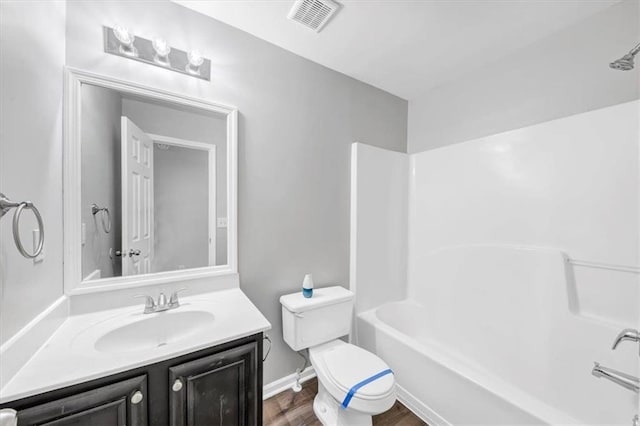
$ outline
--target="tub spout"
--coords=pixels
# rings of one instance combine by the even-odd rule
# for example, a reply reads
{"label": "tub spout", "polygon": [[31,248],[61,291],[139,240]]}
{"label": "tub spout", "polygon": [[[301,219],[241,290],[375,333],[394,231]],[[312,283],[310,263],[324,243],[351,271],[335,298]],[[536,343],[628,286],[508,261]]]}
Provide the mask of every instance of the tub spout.
{"label": "tub spout", "polygon": [[623,387],[636,393],[640,393],[640,380],[636,377],[630,375],[607,367],[601,366],[599,363],[595,362],[592,371],[592,375],[599,378],[603,377]]}

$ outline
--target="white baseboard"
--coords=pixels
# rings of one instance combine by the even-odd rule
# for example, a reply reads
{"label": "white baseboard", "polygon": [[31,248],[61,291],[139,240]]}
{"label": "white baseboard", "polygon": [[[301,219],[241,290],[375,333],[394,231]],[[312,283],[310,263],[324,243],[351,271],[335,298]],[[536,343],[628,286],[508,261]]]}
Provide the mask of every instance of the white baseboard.
{"label": "white baseboard", "polygon": [[[276,380],[267,384],[263,386],[263,400],[267,399],[291,388],[295,383],[296,378],[296,374],[294,373]],[[300,377],[300,383],[303,383],[315,377],[316,377],[315,371],[311,365],[301,372]]]}
{"label": "white baseboard", "polygon": [[62,296],[46,309],[39,314],[17,333],[13,336],[0,347],[0,357],[2,361],[0,364],[0,389],[2,389],[36,352],[44,344],[66,319],[69,314],[69,301],[66,296]]}
{"label": "white baseboard", "polygon": [[404,388],[396,384],[397,394],[397,399],[413,413],[430,426],[452,426],[451,424],[426,405],[420,401]]}

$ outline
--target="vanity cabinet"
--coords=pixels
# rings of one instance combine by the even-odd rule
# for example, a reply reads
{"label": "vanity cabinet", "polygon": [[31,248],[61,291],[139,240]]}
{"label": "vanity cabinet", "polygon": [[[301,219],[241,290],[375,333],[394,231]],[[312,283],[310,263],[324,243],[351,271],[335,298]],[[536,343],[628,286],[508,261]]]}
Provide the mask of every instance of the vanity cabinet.
{"label": "vanity cabinet", "polygon": [[258,410],[257,388],[256,359],[257,353],[255,344],[251,343],[169,368],[169,380],[171,385],[170,412],[171,426],[220,425],[252,425],[257,423],[256,415]]}
{"label": "vanity cabinet", "polygon": [[18,412],[18,426],[35,425],[56,425],[141,426],[145,425],[162,426],[262,425],[262,332],[248,337],[117,374],[0,405],[0,408],[12,408]]}
{"label": "vanity cabinet", "polygon": [[50,425],[61,426],[84,425],[122,425],[141,426],[147,424],[147,405],[144,400],[144,395],[147,395],[147,377],[143,375],[66,397],[20,410],[18,414],[19,425]]}

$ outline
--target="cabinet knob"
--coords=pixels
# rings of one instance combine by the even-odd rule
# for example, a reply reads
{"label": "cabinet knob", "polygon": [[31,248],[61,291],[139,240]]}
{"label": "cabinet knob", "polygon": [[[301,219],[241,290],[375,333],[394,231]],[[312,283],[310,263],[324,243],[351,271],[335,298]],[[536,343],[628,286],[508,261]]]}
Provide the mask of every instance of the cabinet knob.
{"label": "cabinet knob", "polygon": [[143,399],[143,393],[140,391],[135,391],[131,397],[131,403],[136,404],[140,403]]}
{"label": "cabinet knob", "polygon": [[179,392],[183,387],[182,381],[180,379],[176,379],[173,384],[172,386],[172,390],[175,392]]}
{"label": "cabinet knob", "polygon": [[3,408],[5,409],[0,409],[0,424],[4,426],[16,426],[17,424],[17,411],[14,410],[9,408]]}

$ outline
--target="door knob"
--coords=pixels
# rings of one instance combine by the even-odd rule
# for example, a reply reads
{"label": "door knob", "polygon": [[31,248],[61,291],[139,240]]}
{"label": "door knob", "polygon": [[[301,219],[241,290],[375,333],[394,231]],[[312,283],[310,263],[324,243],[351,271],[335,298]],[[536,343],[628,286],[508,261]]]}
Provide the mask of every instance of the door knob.
{"label": "door knob", "polygon": [[129,257],[135,256],[139,256],[141,254],[141,250],[138,250],[130,249],[128,255],[129,253]]}
{"label": "door knob", "polygon": [[109,251],[109,257],[112,259],[114,259],[114,257],[120,257],[127,254],[125,254],[120,250],[115,250],[112,248],[110,248]]}
{"label": "door knob", "polygon": [[181,380],[180,379],[176,379],[173,384],[172,386],[172,390],[175,392],[179,392],[182,389],[183,385]]}

